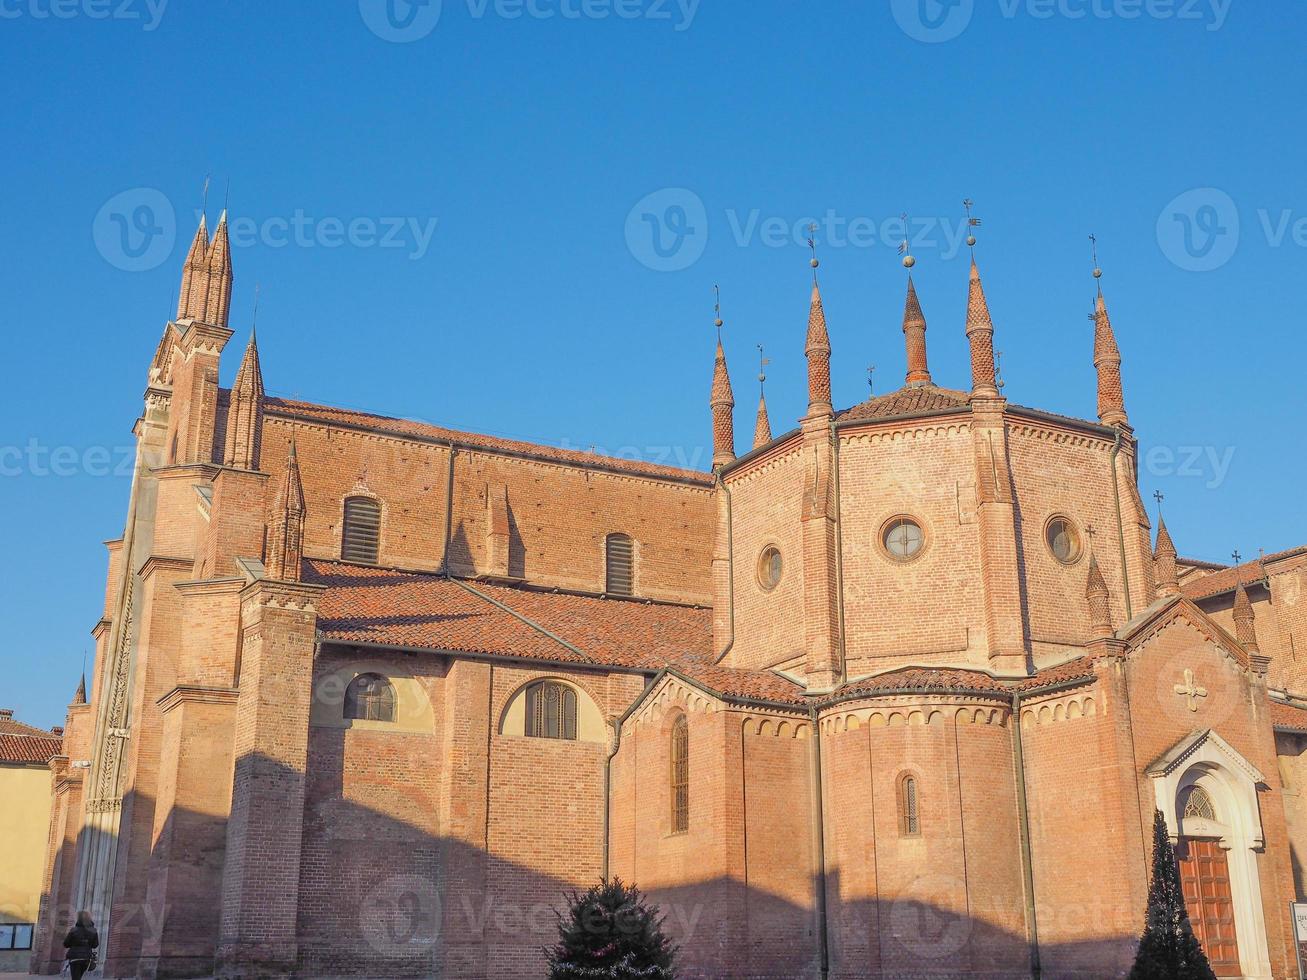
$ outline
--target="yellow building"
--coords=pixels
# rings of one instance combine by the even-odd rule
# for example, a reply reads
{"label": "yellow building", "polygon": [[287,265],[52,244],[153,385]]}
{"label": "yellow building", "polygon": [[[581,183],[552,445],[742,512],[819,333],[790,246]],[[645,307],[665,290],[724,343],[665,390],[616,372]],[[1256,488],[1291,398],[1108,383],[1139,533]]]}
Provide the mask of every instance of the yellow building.
{"label": "yellow building", "polygon": [[51,795],[50,759],[62,751],[62,729],[46,731],[13,720],[12,709],[0,709],[0,799],[5,803],[0,808],[0,973],[28,971],[34,931],[43,884],[44,862],[49,826]]}

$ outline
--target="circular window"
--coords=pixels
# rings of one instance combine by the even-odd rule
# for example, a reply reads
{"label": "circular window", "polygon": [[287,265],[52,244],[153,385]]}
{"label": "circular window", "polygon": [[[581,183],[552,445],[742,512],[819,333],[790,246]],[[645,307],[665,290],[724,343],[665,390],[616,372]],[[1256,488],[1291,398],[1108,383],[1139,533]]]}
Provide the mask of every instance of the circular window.
{"label": "circular window", "polygon": [[758,561],[758,581],[763,589],[769,591],[775,588],[780,582],[783,569],[783,563],[781,554],[777,548],[769,545],[763,549]]}
{"label": "circular window", "polygon": [[1081,554],[1081,542],[1080,535],[1074,524],[1066,517],[1056,516],[1049,520],[1045,530],[1045,540],[1050,551],[1057,560],[1065,564],[1071,564],[1077,561]]}
{"label": "circular window", "polygon": [[899,561],[908,561],[920,554],[924,545],[924,533],[920,525],[912,518],[900,516],[888,520],[882,530],[882,545],[889,556]]}

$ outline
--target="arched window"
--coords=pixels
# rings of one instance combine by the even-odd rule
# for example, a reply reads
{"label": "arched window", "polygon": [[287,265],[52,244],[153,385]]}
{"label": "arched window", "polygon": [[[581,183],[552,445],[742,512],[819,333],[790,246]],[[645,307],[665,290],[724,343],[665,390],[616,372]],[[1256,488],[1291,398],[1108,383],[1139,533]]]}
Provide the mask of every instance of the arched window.
{"label": "arched window", "polygon": [[688,831],[689,815],[689,757],[688,724],[685,715],[680,715],[673,724],[671,736],[671,770],[670,775],[672,811],[672,833],[684,833]]}
{"label": "arched window", "polygon": [[919,804],[917,778],[910,774],[902,777],[899,782],[900,831],[903,836],[916,836],[920,834]]}
{"label": "arched window", "polygon": [[1209,795],[1201,786],[1193,786],[1189,791],[1183,809],[1183,817],[1203,819],[1216,822],[1215,810]]}
{"label": "arched window", "polygon": [[396,696],[394,688],[386,678],[376,673],[364,673],[354,678],[346,688],[344,707],[344,718],[351,719],[391,722],[395,721]]}
{"label": "arched window", "polygon": [[347,561],[369,564],[376,564],[378,560],[381,519],[381,507],[377,501],[368,497],[353,496],[344,500],[344,516],[342,536],[342,558]]}
{"label": "arched window", "polygon": [[557,681],[542,681],[528,686],[526,693],[526,704],[525,735],[533,737],[575,740],[577,736],[577,695],[573,689]]}
{"label": "arched window", "polygon": [[608,536],[605,543],[606,573],[605,592],[610,595],[625,596],[633,595],[634,576],[633,567],[633,541],[630,536],[622,533],[615,533]]}

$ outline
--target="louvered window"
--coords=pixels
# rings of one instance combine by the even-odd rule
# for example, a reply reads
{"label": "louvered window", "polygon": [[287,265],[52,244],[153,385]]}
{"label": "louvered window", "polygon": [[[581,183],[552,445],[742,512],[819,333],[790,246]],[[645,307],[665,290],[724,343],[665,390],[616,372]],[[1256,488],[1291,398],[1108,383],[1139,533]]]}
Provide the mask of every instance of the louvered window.
{"label": "louvered window", "polygon": [[374,673],[367,673],[357,676],[347,687],[345,697],[344,718],[353,719],[393,722],[395,718],[396,697],[394,688],[385,677]]}
{"label": "louvered window", "polygon": [[345,500],[342,540],[342,558],[347,561],[374,564],[378,562],[381,519],[381,508],[379,502],[367,497],[350,497]]}
{"label": "louvered window", "polygon": [[526,690],[526,712],[525,735],[533,737],[573,740],[577,739],[577,696],[574,690],[559,682],[546,681],[533,684]]}
{"label": "louvered window", "polygon": [[616,533],[608,536],[606,540],[606,573],[605,592],[610,595],[627,596],[633,595],[634,580],[633,561],[633,540],[626,534]]}
{"label": "louvered window", "polygon": [[916,778],[910,775],[902,778],[900,782],[900,818],[901,832],[907,836],[918,836],[920,832],[918,793]]}
{"label": "louvered window", "polygon": [[689,815],[689,758],[688,725],[686,717],[681,714],[672,727],[671,748],[671,777],[672,833],[684,833],[688,831]]}

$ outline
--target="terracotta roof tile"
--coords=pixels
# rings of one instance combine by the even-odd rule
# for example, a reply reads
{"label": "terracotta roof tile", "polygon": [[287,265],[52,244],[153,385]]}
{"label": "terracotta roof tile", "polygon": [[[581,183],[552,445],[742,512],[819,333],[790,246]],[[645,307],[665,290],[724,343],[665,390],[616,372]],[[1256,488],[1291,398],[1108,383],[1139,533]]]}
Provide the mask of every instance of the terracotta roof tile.
{"label": "terracotta roof tile", "polygon": [[806,705],[811,699],[804,694],[801,687],[769,670],[751,670],[725,667],[714,664],[708,659],[696,657],[686,657],[670,665],[671,669],[727,699],[753,699],[800,705]]}
{"label": "terracotta roof tile", "polygon": [[840,413],[838,417],[840,421],[867,420],[957,408],[965,408],[969,403],[969,393],[927,385],[919,387],[905,387],[893,392],[871,398]]}
{"label": "terracotta roof tile", "polygon": [[[46,764],[53,757],[62,753],[62,739],[47,732],[36,734],[18,734],[7,731],[0,731],[0,763]],[[31,726],[20,726],[26,728]]]}
{"label": "terracotta roof tile", "polygon": [[711,486],[714,478],[709,473],[641,461],[598,455],[578,450],[565,449],[444,428],[432,424],[269,396],[264,401],[266,411],[280,416],[327,424],[340,424],[426,440],[449,441],[493,451],[525,454],[534,457],[653,477],[668,478]]}
{"label": "terracotta roof tile", "polygon": [[1273,725],[1276,729],[1285,729],[1307,733],[1307,706],[1292,705],[1272,700],[1270,704],[1270,713]]}
{"label": "terracotta roof tile", "polygon": [[707,609],[616,599],[606,599],[475,582],[463,584],[436,575],[365,567],[315,559],[305,562],[304,582],[328,586],[319,604],[319,630],[325,639],[345,643],[367,643],[655,670],[687,654],[706,654],[711,645],[711,611]]}
{"label": "terracotta roof tile", "polygon": [[1261,582],[1264,577],[1264,564],[1291,557],[1307,552],[1307,546],[1299,546],[1216,571],[1187,581],[1182,584],[1182,593],[1193,601],[1232,591],[1241,583],[1246,586]]}

